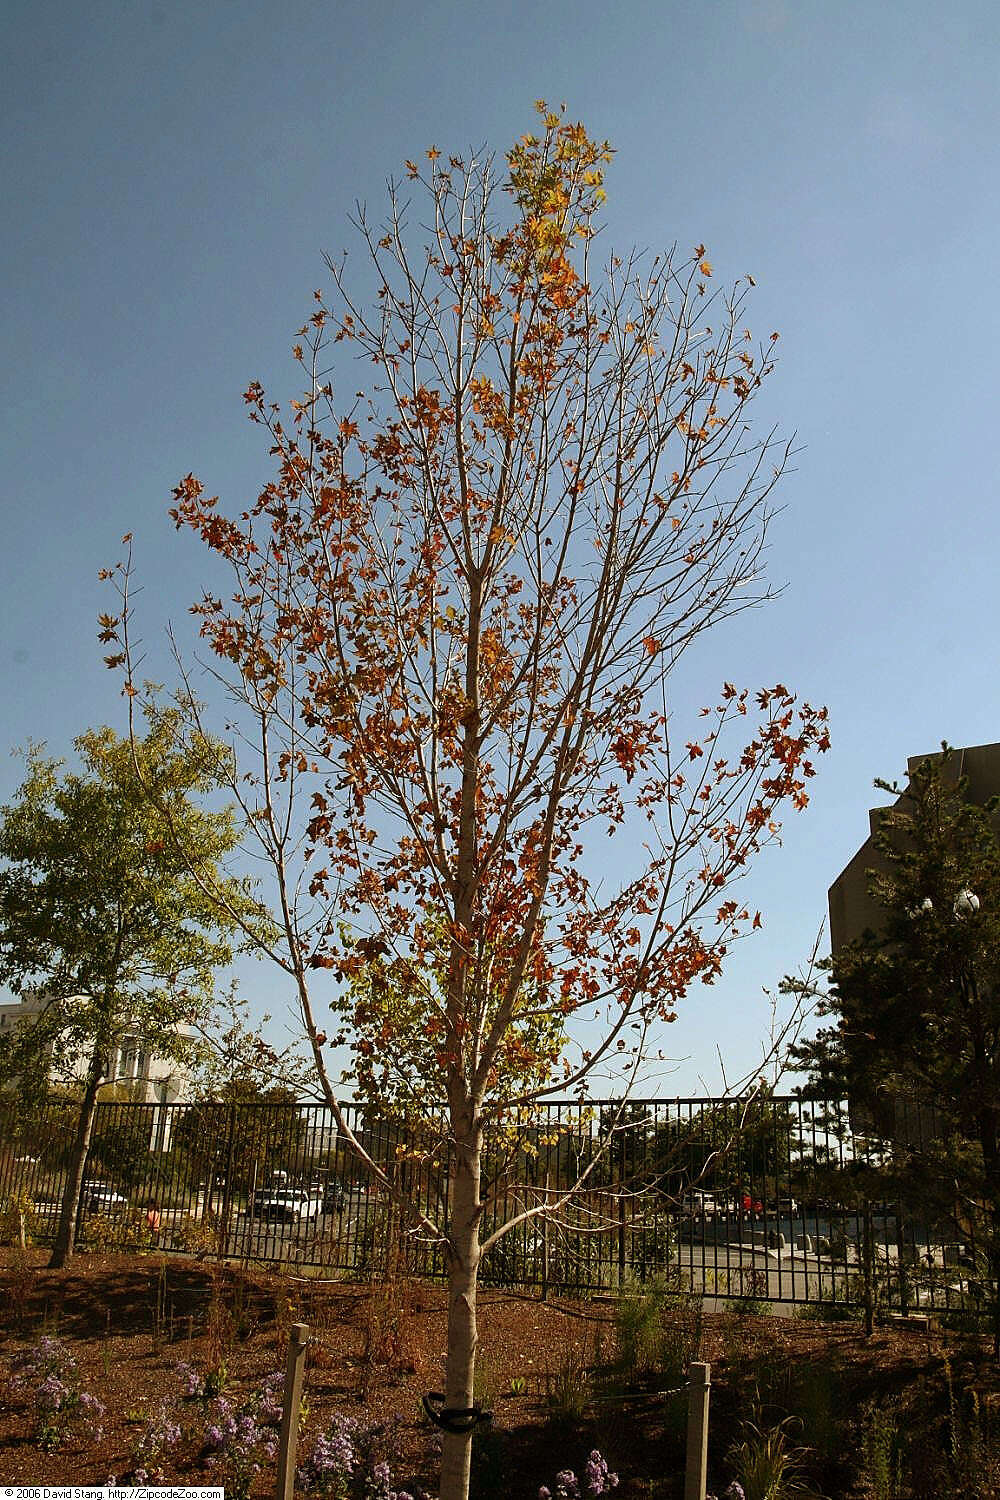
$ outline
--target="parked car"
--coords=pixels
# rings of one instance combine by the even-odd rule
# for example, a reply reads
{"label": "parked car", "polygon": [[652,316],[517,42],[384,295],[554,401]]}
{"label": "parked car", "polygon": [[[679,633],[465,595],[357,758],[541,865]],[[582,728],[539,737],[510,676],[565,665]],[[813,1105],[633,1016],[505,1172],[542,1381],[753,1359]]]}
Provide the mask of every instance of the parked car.
{"label": "parked car", "polygon": [[710,1192],[698,1190],[690,1190],[683,1195],[681,1204],[682,1210],[685,1214],[692,1214],[696,1216],[713,1217],[719,1212],[719,1205],[714,1195]]}
{"label": "parked car", "polygon": [[779,1216],[786,1217],[795,1217],[799,1211],[799,1206],[797,1200],[791,1195],[778,1197],[776,1205],[776,1211]]}
{"label": "parked car", "polygon": [[326,1214],[343,1212],[346,1201],[346,1194],[342,1183],[336,1180],[331,1180],[325,1184],[322,1193],[322,1212]]}
{"label": "parked car", "polygon": [[258,1193],[251,1202],[251,1215],[270,1222],[293,1223],[318,1217],[322,1210],[323,1198],[300,1189],[283,1189]]}
{"label": "parked car", "polygon": [[93,1213],[102,1212],[106,1213],[124,1209],[129,1205],[126,1197],[112,1188],[110,1184],[96,1179],[84,1180],[81,1193],[81,1205],[85,1211]]}

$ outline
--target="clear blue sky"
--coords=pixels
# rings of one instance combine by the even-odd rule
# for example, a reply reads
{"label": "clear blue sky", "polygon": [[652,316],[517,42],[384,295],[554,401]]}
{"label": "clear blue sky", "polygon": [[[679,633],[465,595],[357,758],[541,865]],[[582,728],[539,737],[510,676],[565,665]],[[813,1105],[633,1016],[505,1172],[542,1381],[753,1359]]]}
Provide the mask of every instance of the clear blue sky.
{"label": "clear blue sky", "polygon": [[[684,1061],[666,1088],[681,1092],[718,1084],[717,1042],[733,1075],[752,1065],[768,1014],[760,991],[803,960],[825,911],[826,888],[866,833],[873,776],[898,772],[910,752],[1000,740],[997,705],[996,502],[1000,430],[996,407],[1000,10],[995,1],[737,0],[482,5],[448,0],[299,3],[12,3],[5,13],[0,200],[3,543],[0,801],[10,797],[21,771],[6,749],[34,738],[61,754],[89,723],[122,724],[121,703],[95,640],[95,614],[108,603],[95,575],[134,530],[151,672],[162,658],[156,631],[169,616],[178,622],[206,579],[205,561],[165,516],[171,488],[191,468],[235,507],[268,476],[266,452],[244,416],[240,392],[257,377],[281,400],[298,390],[288,348],[326,276],[320,253],[343,248],[355,199],[381,205],[385,177],[427,146],[504,148],[532,124],[532,100],[559,102],[618,149],[609,177],[608,236],[617,247],[706,244],[720,279],[751,272],[759,284],[750,311],[755,334],[781,330],[781,364],[758,420],[777,419],[802,445],[772,536],[770,578],[788,586],[778,604],[734,623],[699,658],[705,686],[692,688],[692,711],[727,677],[754,684],[781,680],[831,711],[833,744],[804,813],[743,888],[767,920],[714,988],[694,991],[665,1040]],[[279,1013],[278,976],[254,969],[245,989]]]}

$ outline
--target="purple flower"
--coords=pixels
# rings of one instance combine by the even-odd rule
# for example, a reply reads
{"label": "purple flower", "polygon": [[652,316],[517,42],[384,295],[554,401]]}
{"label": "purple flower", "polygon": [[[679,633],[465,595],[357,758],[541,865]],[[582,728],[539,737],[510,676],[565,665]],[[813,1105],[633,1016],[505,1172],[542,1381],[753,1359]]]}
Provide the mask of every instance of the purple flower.
{"label": "purple flower", "polygon": [[402,1418],[396,1417],[392,1423],[363,1425],[355,1418],[339,1413],[334,1415],[327,1429],[316,1437],[311,1452],[297,1470],[297,1486],[310,1494],[334,1496],[339,1500],[414,1500],[408,1492],[394,1489],[391,1474],[391,1463],[397,1452],[397,1429]]}
{"label": "purple flower", "polygon": [[267,1426],[279,1423],[283,1415],[284,1375],[280,1372],[274,1372],[265,1379],[257,1399],[257,1410],[260,1421]]}
{"label": "purple flower", "polygon": [[586,1483],[588,1497],[596,1497],[604,1495],[611,1489],[618,1486],[618,1475],[609,1471],[608,1465],[598,1450],[594,1449],[591,1453],[584,1470],[584,1479]]}
{"label": "purple flower", "polygon": [[174,1368],[181,1380],[183,1395],[187,1398],[192,1399],[204,1396],[204,1382],[200,1374],[189,1364],[185,1362],[178,1362]]}
{"label": "purple flower", "polygon": [[[598,1450],[593,1449],[584,1468],[582,1483],[586,1487],[581,1491],[581,1482],[573,1471],[567,1469],[556,1474],[554,1500],[597,1500],[619,1485],[619,1476],[610,1471],[607,1463]],[[538,1491],[538,1500],[553,1500],[553,1492],[544,1484]]]}
{"label": "purple flower", "polygon": [[69,1394],[69,1388],[55,1373],[48,1374],[38,1387],[36,1393],[36,1403],[39,1409],[49,1412],[57,1412],[62,1409]]}

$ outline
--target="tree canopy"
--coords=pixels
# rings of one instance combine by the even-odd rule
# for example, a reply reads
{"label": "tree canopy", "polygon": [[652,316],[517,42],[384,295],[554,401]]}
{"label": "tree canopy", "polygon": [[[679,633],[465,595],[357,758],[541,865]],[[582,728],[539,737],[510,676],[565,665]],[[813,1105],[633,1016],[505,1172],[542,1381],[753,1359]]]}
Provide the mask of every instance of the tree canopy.
{"label": "tree canopy", "polygon": [[[83,1092],[78,1140],[67,1186],[65,1214],[76,1213],[71,1188],[82,1179],[96,1099],[102,1083],[114,1081],[114,1056],[125,1035],[133,1036],[160,1057],[182,1059],[191,1039],[183,1027],[205,1012],[212,999],[215,971],[232,959],[234,920],[204,891],[206,877],[250,923],[258,908],[245,884],[226,874],[223,862],[237,842],[237,826],[230,809],[212,810],[202,802],[219,784],[212,769],[216,748],[179,744],[177,715],[167,711],[151,720],[146,737],[131,743],[108,727],[85,732],[74,742],[80,768],[69,770],[34,746],[26,754],[27,776],[14,799],[0,813],[0,977],[18,994],[36,991],[43,997],[39,1009],[0,1041],[0,1078],[27,1094],[45,1094],[52,1077],[79,1081]],[[60,1227],[60,1256],[69,1253],[69,1217]]]}

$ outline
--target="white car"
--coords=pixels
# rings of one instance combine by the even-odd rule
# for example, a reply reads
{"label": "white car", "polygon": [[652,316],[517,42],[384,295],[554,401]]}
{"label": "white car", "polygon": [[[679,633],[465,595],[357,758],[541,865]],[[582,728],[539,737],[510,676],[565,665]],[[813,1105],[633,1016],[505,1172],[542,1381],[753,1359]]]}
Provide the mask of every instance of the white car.
{"label": "white car", "polygon": [[318,1217],[322,1212],[322,1196],[297,1189],[282,1188],[257,1194],[252,1201],[250,1213],[255,1217],[271,1222],[292,1223]]}
{"label": "white car", "polygon": [[115,1190],[108,1183],[98,1180],[84,1181],[81,1196],[81,1203],[84,1210],[93,1213],[103,1212],[104,1213],[122,1210],[127,1207],[127,1198]]}
{"label": "white car", "polygon": [[713,1217],[718,1213],[718,1204],[714,1194],[705,1191],[691,1190],[684,1194],[682,1201],[682,1208],[685,1214],[692,1214],[696,1216]]}

